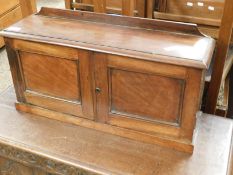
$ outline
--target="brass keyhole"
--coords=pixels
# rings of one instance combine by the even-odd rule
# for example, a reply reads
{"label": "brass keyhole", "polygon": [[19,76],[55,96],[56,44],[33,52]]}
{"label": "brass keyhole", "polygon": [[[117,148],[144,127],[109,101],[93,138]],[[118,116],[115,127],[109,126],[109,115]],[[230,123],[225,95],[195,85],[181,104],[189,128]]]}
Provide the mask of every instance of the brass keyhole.
{"label": "brass keyhole", "polygon": [[96,87],[95,91],[97,92],[95,93],[100,93],[101,91],[102,90],[98,87]]}

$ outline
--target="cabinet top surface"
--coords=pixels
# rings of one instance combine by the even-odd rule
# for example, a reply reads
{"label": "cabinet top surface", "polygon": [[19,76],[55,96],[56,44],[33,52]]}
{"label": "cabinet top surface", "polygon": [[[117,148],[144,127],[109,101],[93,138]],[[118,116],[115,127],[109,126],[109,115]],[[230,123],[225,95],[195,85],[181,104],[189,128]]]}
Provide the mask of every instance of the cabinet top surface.
{"label": "cabinet top surface", "polygon": [[84,49],[138,58],[155,61],[200,68],[207,68],[211,58],[214,47],[214,40],[199,33],[195,25],[155,20],[143,19],[137,18],[123,17],[112,15],[97,14],[89,12],[83,12],[43,8],[38,14],[32,15],[11,26],[3,31],[2,35],[8,37],[62,45]]}

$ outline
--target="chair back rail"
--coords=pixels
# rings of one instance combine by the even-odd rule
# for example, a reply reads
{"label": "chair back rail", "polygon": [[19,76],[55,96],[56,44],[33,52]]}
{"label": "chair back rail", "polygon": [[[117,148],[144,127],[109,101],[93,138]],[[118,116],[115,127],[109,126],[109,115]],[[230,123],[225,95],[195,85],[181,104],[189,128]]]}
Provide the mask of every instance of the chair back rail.
{"label": "chair back rail", "polygon": [[65,0],[66,6],[67,9],[71,9],[99,12],[105,13],[120,14],[130,16],[147,17],[145,16],[146,4],[146,0],[120,0],[122,1],[118,0]]}

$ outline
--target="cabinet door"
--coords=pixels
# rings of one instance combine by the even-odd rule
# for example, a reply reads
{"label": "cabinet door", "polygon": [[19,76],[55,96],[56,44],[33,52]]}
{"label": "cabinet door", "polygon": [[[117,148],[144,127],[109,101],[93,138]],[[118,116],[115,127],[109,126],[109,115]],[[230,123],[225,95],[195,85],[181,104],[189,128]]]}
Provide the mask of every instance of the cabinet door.
{"label": "cabinet door", "polygon": [[195,120],[195,115],[198,108],[199,95],[200,91],[201,72],[187,69],[189,68],[175,66],[167,64],[158,63],[117,56],[101,54],[95,54],[94,58],[95,62],[95,71],[97,106],[97,117],[100,122],[153,134],[160,134],[177,137],[192,138]]}
{"label": "cabinet door", "polygon": [[42,44],[17,40],[13,40],[11,44],[16,51],[17,55],[14,61],[18,62],[21,76],[22,76],[22,82],[17,82],[14,84],[20,83],[22,88],[23,98],[22,102],[34,105],[59,112],[60,112],[90,119],[94,118],[93,104],[91,84],[91,76],[89,62],[90,56],[88,52],[71,48],[64,47],[46,44]]}

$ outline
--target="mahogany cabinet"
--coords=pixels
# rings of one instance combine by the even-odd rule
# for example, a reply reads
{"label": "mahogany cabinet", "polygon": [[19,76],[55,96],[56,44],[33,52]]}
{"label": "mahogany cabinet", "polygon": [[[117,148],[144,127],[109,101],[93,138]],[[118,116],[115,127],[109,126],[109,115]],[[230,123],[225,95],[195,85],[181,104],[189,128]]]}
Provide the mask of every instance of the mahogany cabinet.
{"label": "mahogany cabinet", "polygon": [[214,40],[202,35],[197,29],[195,25],[155,20],[144,19],[84,12],[43,8],[38,14],[33,15],[6,29],[1,33],[5,39],[13,79],[18,102],[15,107],[21,111],[37,114],[42,116],[91,128],[133,139],[169,147],[186,152],[193,152],[193,138],[196,120],[195,116],[199,108],[204,80],[205,71],[211,59],[214,47]]}

